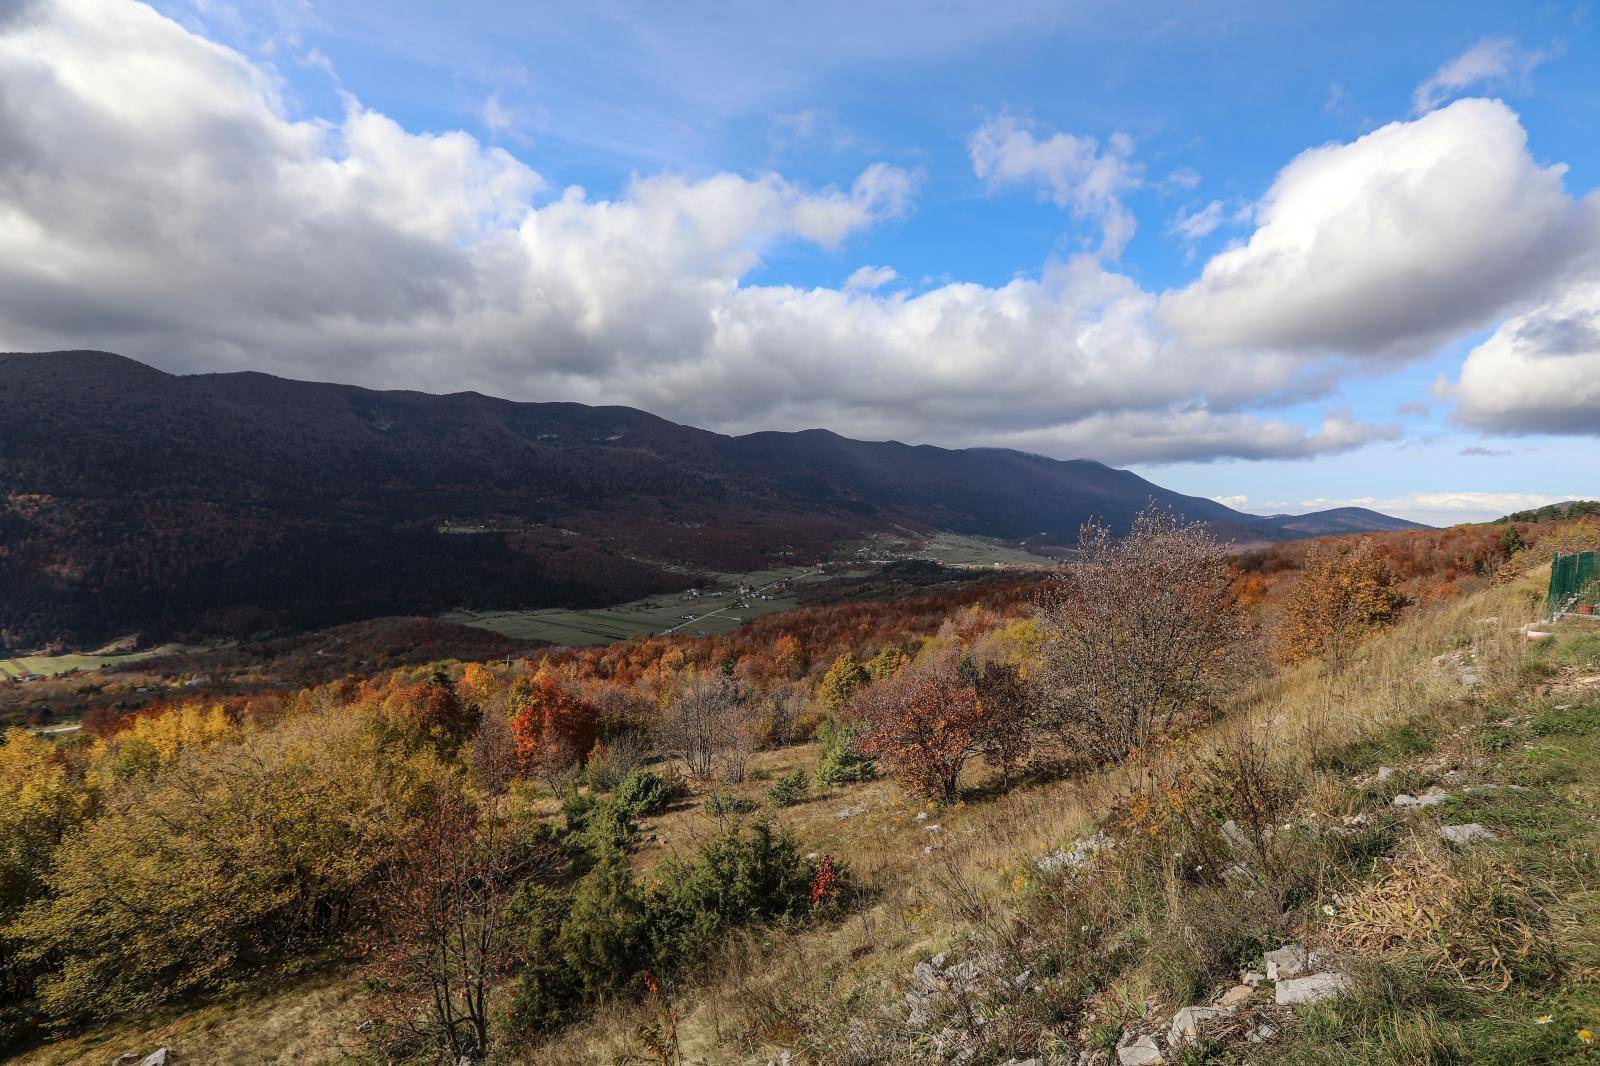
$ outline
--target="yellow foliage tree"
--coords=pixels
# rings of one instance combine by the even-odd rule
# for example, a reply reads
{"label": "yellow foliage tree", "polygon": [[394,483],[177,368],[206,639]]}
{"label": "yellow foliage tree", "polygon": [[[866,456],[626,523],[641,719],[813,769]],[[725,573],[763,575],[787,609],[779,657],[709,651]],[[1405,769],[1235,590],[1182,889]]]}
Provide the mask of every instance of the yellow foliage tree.
{"label": "yellow foliage tree", "polygon": [[0,1047],[23,1019],[12,1011],[21,1007],[31,987],[34,968],[19,958],[16,943],[4,932],[7,926],[26,905],[42,898],[47,890],[46,878],[56,846],[82,820],[91,805],[91,797],[72,780],[64,755],[54,742],[14,728],[0,740]]}
{"label": "yellow foliage tree", "polygon": [[91,753],[91,780],[102,786],[121,780],[148,775],[175,760],[179,753],[189,748],[207,745],[236,735],[237,729],[220,704],[191,702],[158,713],[135,718],[131,726],[109,738],[98,740]]}
{"label": "yellow foliage tree", "polygon": [[22,964],[49,969],[35,984],[43,1007],[59,1019],[93,1018],[147,1010],[162,1002],[222,983],[341,926],[359,911],[364,891],[400,838],[415,830],[427,797],[452,786],[453,776],[431,749],[396,746],[369,716],[347,711],[294,718],[222,743],[186,747],[149,774],[122,781],[104,796],[102,812],[64,840],[47,875],[48,894],[28,905],[4,933],[16,943]]}

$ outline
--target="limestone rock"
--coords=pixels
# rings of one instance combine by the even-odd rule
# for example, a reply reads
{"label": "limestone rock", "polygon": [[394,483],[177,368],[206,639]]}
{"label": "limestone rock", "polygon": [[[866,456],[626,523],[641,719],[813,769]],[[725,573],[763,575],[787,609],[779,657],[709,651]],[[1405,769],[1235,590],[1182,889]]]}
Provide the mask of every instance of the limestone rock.
{"label": "limestone rock", "polygon": [[1249,1000],[1254,990],[1250,984],[1239,984],[1227,990],[1218,1001],[1218,1008],[1225,1012],[1230,1012]]}
{"label": "limestone rock", "polygon": [[1423,808],[1435,806],[1443,803],[1449,798],[1448,793],[1434,785],[1420,795],[1411,795],[1403,793],[1394,797],[1393,806],[1404,808]]}
{"label": "limestone rock", "polygon": [[1441,837],[1450,842],[1459,845],[1466,845],[1481,841],[1486,842],[1499,841],[1498,835],[1478,822],[1456,825],[1448,825],[1440,827],[1438,832]]}
{"label": "limestone rock", "polygon": [[1144,1034],[1117,1049],[1117,1055],[1120,1066],[1155,1066],[1163,1061],[1161,1049],[1153,1037]]}
{"label": "limestone rock", "polygon": [[1298,976],[1306,972],[1309,966],[1308,954],[1301,944],[1293,943],[1264,954],[1263,959],[1267,979],[1277,981]]}
{"label": "limestone rock", "polygon": [[1189,1006],[1178,1011],[1172,1021],[1168,1036],[1168,1043],[1175,1045],[1195,1040],[1199,1037],[1205,1024],[1219,1016],[1222,1012],[1218,1008],[1201,1006]]}
{"label": "limestone rock", "polygon": [[1275,988],[1275,1002],[1279,1005],[1295,1005],[1316,1003],[1334,996],[1343,991],[1348,983],[1342,974],[1327,972],[1278,982]]}

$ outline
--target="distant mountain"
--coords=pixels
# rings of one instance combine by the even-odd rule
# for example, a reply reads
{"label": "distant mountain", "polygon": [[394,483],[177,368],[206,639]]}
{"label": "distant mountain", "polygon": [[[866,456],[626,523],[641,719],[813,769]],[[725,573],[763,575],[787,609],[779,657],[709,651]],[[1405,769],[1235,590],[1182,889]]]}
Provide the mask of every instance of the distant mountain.
{"label": "distant mountain", "polygon": [[[741,571],[780,561],[819,559],[840,539],[895,526],[1067,544],[1091,516],[1121,530],[1151,498],[1242,542],[1311,535],[1310,517],[1264,519],[1161,488],[1125,470],[998,449],[954,449],[852,440],[822,430],[732,437],[675,424],[632,408],[506,401],[468,392],[442,396],[288,380],[257,373],[175,376],[110,353],[81,351],[0,355],[0,603],[0,648],[92,642],[137,631],[148,639],[242,633],[448,608],[594,605],[685,586],[698,568]],[[1354,508],[1339,532],[1411,525]]]}
{"label": "distant mountain", "polygon": [[1590,500],[1569,500],[1509,514],[1496,519],[1496,523],[1520,522],[1542,522],[1600,514],[1600,501]]}
{"label": "distant mountain", "polygon": [[1275,515],[1258,520],[1292,537],[1310,537],[1371,532],[1380,532],[1428,528],[1425,524],[1389,516],[1373,510],[1357,507],[1342,507],[1296,515]]}

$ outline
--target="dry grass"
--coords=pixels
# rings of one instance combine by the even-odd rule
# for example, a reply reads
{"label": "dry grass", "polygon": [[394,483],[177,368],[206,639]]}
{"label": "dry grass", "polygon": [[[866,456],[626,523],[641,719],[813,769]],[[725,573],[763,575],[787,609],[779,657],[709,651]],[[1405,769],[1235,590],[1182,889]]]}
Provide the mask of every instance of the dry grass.
{"label": "dry grass", "polygon": [[[789,936],[741,939],[705,968],[700,980],[678,989],[679,1034],[687,1060],[707,1064],[763,1062],[781,1048],[818,1062],[852,1061],[848,1040],[838,1041],[853,1021],[898,998],[904,975],[916,961],[986,926],[999,930],[1016,911],[1016,882],[1028,859],[1080,837],[1119,805],[1123,798],[1182,765],[1220,758],[1246,741],[1272,749],[1278,772],[1310,779],[1319,769],[1354,772],[1339,762],[1347,752],[1408,722],[1437,727],[1458,717],[1465,703],[1512,697],[1521,687],[1527,642],[1517,627],[1536,616],[1533,581],[1415,610],[1400,626],[1370,642],[1349,669],[1333,675],[1312,664],[1271,675],[1238,694],[1228,715],[1155,759],[1079,779],[1035,785],[930,816],[942,829],[931,834],[914,820],[916,808],[897,804],[893,787],[879,781],[841,794],[837,807],[869,802],[870,813],[839,823],[829,803],[786,816],[807,843],[844,856],[874,891],[870,903],[846,923]],[[639,1008],[618,1005],[540,1049],[522,1049],[518,1061],[544,1063],[648,1061],[633,1033],[646,1018]],[[1481,679],[1469,692],[1453,662],[1435,666],[1438,655],[1458,655]],[[1126,989],[1130,1001],[1144,992]]]}
{"label": "dry grass", "polygon": [[1550,976],[1555,968],[1550,922],[1527,879],[1514,864],[1489,854],[1475,853],[1460,861],[1444,846],[1413,837],[1405,850],[1375,879],[1340,901],[1338,920],[1324,938],[1324,943],[1348,953],[1373,958],[1404,956],[1418,960],[1429,975],[1450,974],[1462,982],[1497,992],[1508,988],[1515,976]]}
{"label": "dry grass", "polygon": [[[1351,668],[1332,676],[1311,665],[1271,675],[1238,694],[1228,715],[1152,761],[1074,780],[1033,784],[939,812],[909,802],[886,780],[848,786],[767,814],[793,830],[806,848],[842,857],[868,893],[860,907],[841,923],[789,933],[741,933],[670,993],[678,1012],[677,1031],[685,1061],[703,1064],[762,1062],[788,1048],[801,1061],[852,1062],[849,1032],[852,1019],[874,1017],[903,991],[904,976],[915,962],[964,938],[996,934],[1018,916],[1018,877],[1029,870],[1028,859],[1083,836],[1120,805],[1128,794],[1182,767],[1236,752],[1244,741],[1271,749],[1277,773],[1304,778],[1318,802],[1314,774],[1330,771],[1346,776],[1371,767],[1346,764],[1351,746],[1391,733],[1402,723],[1447,724],[1472,700],[1509,698],[1519,687],[1526,648],[1517,627],[1535,614],[1529,585],[1493,590],[1417,610],[1397,629],[1372,641]],[[108,1062],[119,1053],[170,1041],[197,1062],[296,1063],[352,1061],[351,1028],[362,1012],[358,991],[348,979],[334,976],[281,992],[243,997],[192,1012],[166,1025],[89,1035],[33,1052],[17,1061],[30,1064]],[[612,1004],[540,1047],[504,1049],[512,1061],[531,1063],[659,1062],[638,1035],[653,1017],[647,1004]],[[696,797],[644,822],[637,864],[648,869],[670,854],[688,852],[719,828]],[[751,765],[772,779],[795,767],[814,767],[815,746],[803,745],[758,754]],[[1453,666],[1437,667],[1428,661],[1441,653],[1467,656],[1483,680],[1469,694]],[[1150,990],[1129,985],[1108,1009],[1127,1009]],[[769,781],[757,778],[732,791],[760,799]],[[971,782],[982,786],[986,771],[978,765]],[[840,819],[842,810],[861,807],[867,811]],[[1328,816],[1339,801],[1329,792]]]}
{"label": "dry grass", "polygon": [[121,1054],[132,1051],[142,1057],[162,1045],[181,1051],[186,1066],[326,1066],[363,1060],[364,1047],[356,1027],[368,1011],[361,989],[348,975],[338,972],[276,990],[250,988],[228,999],[149,1024],[98,1029],[27,1052],[8,1060],[17,1066],[105,1066]]}

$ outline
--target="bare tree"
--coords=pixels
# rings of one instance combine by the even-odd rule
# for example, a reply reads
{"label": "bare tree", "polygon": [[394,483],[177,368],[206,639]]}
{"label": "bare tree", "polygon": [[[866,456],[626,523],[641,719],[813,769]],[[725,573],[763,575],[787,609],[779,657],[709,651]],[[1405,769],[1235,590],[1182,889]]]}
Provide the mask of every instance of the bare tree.
{"label": "bare tree", "polygon": [[1052,725],[1063,739],[1083,746],[1097,759],[1120,759],[1166,731],[1180,714],[1210,708],[1235,670],[1251,635],[1247,617],[1235,598],[1228,551],[1203,529],[1153,504],[1135,518],[1128,536],[1117,540],[1105,526],[1090,521],[1081,528],[1076,560],[1045,594],[1039,615],[1047,634],[1044,650],[1051,680]]}
{"label": "bare tree", "polygon": [[[379,885],[377,904],[383,931],[369,975],[382,1032],[433,1048],[442,1062],[483,1061],[491,1047],[489,992],[516,964],[517,946],[508,924],[507,907],[516,884],[530,876],[547,875],[555,868],[555,856],[532,853],[516,843],[502,815],[500,793],[493,793],[481,808],[462,792],[453,789],[440,795],[416,834],[403,842]],[[478,770],[490,781],[500,777],[502,758],[487,749]]]}
{"label": "bare tree", "polygon": [[741,777],[744,759],[740,754],[746,744],[745,712],[736,681],[719,673],[691,672],[681,675],[664,703],[656,726],[657,742],[661,749],[682,761],[688,774],[696,780],[707,781],[732,755],[732,767],[737,768]]}

